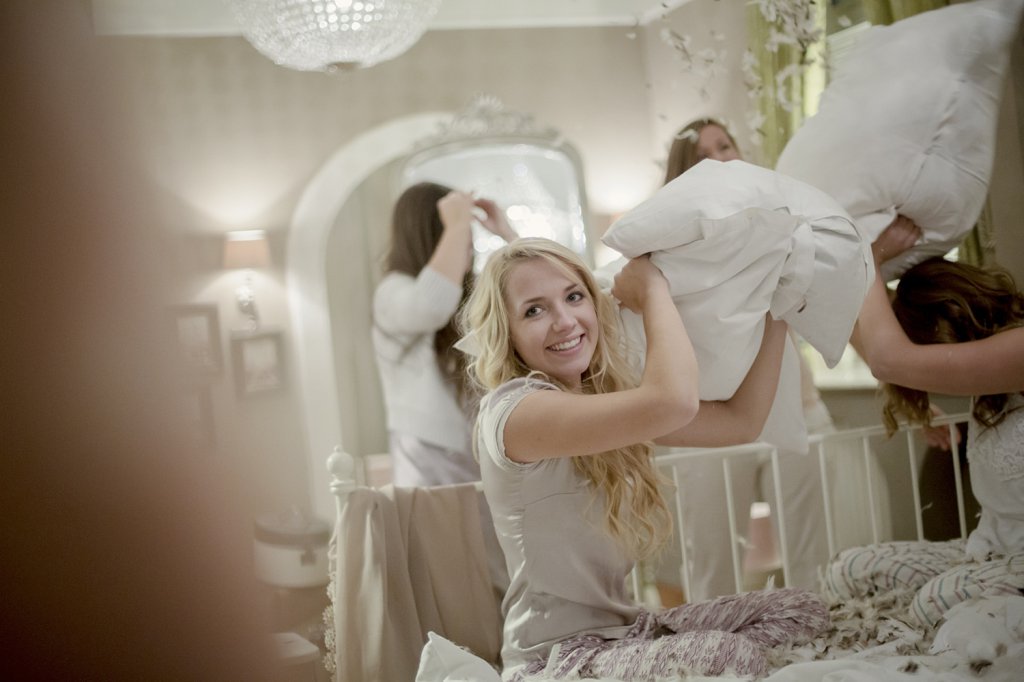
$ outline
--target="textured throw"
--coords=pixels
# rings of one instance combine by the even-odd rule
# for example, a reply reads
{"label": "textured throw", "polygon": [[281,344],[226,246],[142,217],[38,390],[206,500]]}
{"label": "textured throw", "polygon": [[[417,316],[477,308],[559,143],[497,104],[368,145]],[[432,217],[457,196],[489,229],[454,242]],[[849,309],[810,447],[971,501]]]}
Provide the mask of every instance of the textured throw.
{"label": "textured throw", "polygon": [[539,674],[549,678],[595,678],[608,677],[630,682],[673,676],[734,674],[760,676],[768,670],[767,649],[775,646],[800,644],[808,641],[826,629],[829,622],[828,610],[821,598],[811,592],[797,589],[777,589],[746,593],[693,604],[687,604],[657,613],[643,612],[625,638],[610,641],[593,635],[581,635],[564,641],[555,647],[546,661],[538,661],[524,668],[515,678],[518,682]]}
{"label": "textured throw", "polygon": [[994,557],[982,562],[974,561],[965,553],[962,539],[948,542],[897,542],[853,548],[843,551],[832,561],[825,574],[824,592],[828,599],[838,601],[865,598],[889,592],[911,591],[915,596],[909,605],[909,616],[919,625],[929,628],[937,627],[947,610],[959,603],[978,597],[1018,595],[1024,584],[1024,553]]}

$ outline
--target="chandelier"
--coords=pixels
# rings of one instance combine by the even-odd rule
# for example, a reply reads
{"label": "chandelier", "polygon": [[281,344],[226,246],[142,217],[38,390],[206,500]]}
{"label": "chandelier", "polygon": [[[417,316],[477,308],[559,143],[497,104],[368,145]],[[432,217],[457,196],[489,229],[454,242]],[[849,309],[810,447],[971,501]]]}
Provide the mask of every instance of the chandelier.
{"label": "chandelier", "polygon": [[404,53],[420,38],[437,10],[441,0],[228,0],[247,40],[259,51],[280,66],[303,71],[327,71],[368,67]]}

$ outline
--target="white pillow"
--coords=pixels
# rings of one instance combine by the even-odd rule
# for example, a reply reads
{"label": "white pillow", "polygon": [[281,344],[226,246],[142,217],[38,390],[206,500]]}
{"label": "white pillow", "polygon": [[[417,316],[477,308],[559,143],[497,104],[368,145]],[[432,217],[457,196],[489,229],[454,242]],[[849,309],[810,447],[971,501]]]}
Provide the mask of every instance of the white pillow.
{"label": "white pillow", "polygon": [[766,313],[785,320],[834,367],[843,353],[873,274],[869,250],[849,216],[827,194],[773,171],[739,161],[722,162],[706,160],[687,171],[614,223],[601,241],[629,258],[652,251],[652,261],[667,277],[674,300],[687,327],[700,366],[700,394],[705,401],[730,398],[751,365],[759,347]]}
{"label": "white pillow", "polygon": [[820,100],[818,113],[804,123],[785,147],[776,166],[778,171],[813,185],[835,198],[855,219],[867,239],[872,242],[898,212],[914,220],[923,230],[922,242],[882,267],[883,276],[890,280],[927,257],[944,254],[959,243],[976,222],[983,207],[992,170],[997,120],[1012,40],[1017,31],[1024,0],[977,0],[919,14],[887,26],[874,27],[865,32],[838,68]]}
{"label": "white pillow", "polygon": [[935,633],[929,652],[934,655],[949,650],[957,652],[966,660],[982,658],[991,662],[1001,655],[997,652],[1001,646],[1004,651],[1015,644],[1024,642],[1024,597],[1017,595],[998,594],[978,597],[957,603],[944,614],[942,624]]}
{"label": "white pillow", "polygon": [[[746,375],[759,349],[763,333],[764,314],[760,313],[756,322],[750,324],[750,333],[731,333],[716,337],[690,332],[699,366],[699,394],[703,400],[723,400],[730,397]],[[791,339],[786,343],[778,383],[767,418],[757,440],[769,443],[787,453],[807,454],[808,449],[807,430],[802,403],[799,350]],[[629,360],[642,370],[646,341],[642,317],[623,307],[620,312]],[[614,275],[628,262],[622,257],[597,270],[595,274],[603,289],[611,289]],[[694,320],[693,312],[688,309],[683,314]],[[729,356],[734,353],[736,360],[730,361]],[[714,342],[711,346],[706,345],[706,341]],[[730,327],[737,328],[734,320]],[[727,345],[730,350],[722,352]]]}
{"label": "white pillow", "polygon": [[501,676],[492,666],[466,649],[433,632],[428,632],[428,640],[421,653],[419,667],[414,682],[501,682]]}

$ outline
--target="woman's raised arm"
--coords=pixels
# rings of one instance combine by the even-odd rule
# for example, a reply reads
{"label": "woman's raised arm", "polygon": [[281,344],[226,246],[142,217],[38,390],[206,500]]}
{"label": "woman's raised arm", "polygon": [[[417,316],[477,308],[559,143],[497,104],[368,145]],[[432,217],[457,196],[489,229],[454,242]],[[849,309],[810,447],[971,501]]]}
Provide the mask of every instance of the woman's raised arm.
{"label": "woman's raised arm", "polygon": [[881,381],[924,391],[952,395],[981,395],[1024,391],[1024,328],[1009,329],[980,340],[958,343],[916,344],[909,339],[896,318],[889,301],[885,286],[877,275],[860,313],[851,342],[869,366],[874,376]]}
{"label": "woman's raised arm", "polygon": [[678,311],[670,296],[667,283],[659,270],[645,256],[631,260],[616,278],[614,294],[625,306],[642,314],[647,340],[647,356],[640,384],[634,388],[596,395],[546,390],[527,395],[513,411],[506,424],[504,434],[507,455],[513,460],[527,462],[553,457],[591,455],[652,440],[689,422],[698,409],[698,377],[695,356]]}
{"label": "woman's raised arm", "polygon": [[732,397],[724,401],[701,401],[697,416],[687,425],[654,441],[661,445],[679,447],[716,447],[751,442],[760,434],[771,408],[778,383],[788,326],[785,322],[774,320],[768,314],[761,347],[748,373]]}

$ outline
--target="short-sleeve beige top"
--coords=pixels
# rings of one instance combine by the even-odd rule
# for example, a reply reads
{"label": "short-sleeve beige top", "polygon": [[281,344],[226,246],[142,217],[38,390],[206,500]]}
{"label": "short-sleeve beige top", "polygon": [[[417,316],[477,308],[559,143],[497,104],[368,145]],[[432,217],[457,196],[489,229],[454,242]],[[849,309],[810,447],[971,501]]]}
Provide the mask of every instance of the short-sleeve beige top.
{"label": "short-sleeve beige top", "polygon": [[476,436],[485,496],[490,507],[510,577],[510,585],[502,604],[504,622],[502,655],[506,673],[536,659],[546,659],[553,644],[579,634],[592,634],[613,640],[624,636],[641,611],[628,597],[625,584],[633,562],[604,527],[604,496],[593,496],[591,483],[577,471],[573,457],[558,457],[525,464],[512,461],[505,456],[503,434],[507,419],[524,397],[537,390],[560,390],[556,386],[535,378],[515,378],[483,397],[478,415]]}

